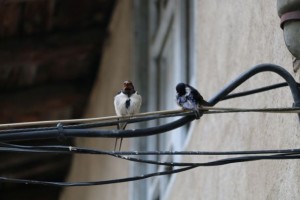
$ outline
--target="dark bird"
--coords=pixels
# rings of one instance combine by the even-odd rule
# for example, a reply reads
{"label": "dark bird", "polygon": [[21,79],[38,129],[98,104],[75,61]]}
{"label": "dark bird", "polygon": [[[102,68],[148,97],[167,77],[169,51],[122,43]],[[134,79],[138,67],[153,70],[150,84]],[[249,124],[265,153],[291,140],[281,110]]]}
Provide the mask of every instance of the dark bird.
{"label": "dark bird", "polygon": [[203,106],[210,106],[210,104],[206,101],[203,98],[197,90],[191,86],[185,83],[180,83],[176,85],[177,97],[176,95],[177,104],[180,106],[184,109],[187,110],[193,110],[195,113],[197,119],[199,119],[201,115],[199,111],[199,107],[200,108]]}
{"label": "dark bird", "polygon": [[[124,81],[123,85],[123,89],[114,97],[114,105],[116,114],[124,119],[133,115],[137,113],[139,113],[142,102],[142,98],[134,88],[134,87],[131,81]],[[127,123],[126,122],[124,123],[119,123],[118,125],[118,129],[124,130],[126,127]],[[121,147],[123,138],[121,138],[119,149],[120,151]],[[115,147],[116,150],[116,146],[118,138],[116,138]]]}

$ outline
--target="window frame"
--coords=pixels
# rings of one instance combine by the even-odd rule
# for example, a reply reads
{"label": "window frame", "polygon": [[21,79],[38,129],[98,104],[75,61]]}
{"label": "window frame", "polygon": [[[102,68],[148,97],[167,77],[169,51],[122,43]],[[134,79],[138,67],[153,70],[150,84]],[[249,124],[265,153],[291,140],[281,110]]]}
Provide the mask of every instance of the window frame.
{"label": "window frame", "polygon": [[[164,109],[176,109],[175,92],[176,83],[181,82],[186,82],[193,83],[195,72],[195,61],[194,28],[195,4],[194,0],[183,1],[181,0],[149,0],[146,6],[138,0],[134,1],[135,34],[145,38],[136,37],[137,39],[135,46],[135,65],[134,70],[136,73],[134,77],[139,81],[138,85],[147,89],[140,92],[143,96],[143,105],[142,110],[147,111],[152,111]],[[174,133],[169,133],[143,138],[134,139],[132,143],[133,150],[182,150],[186,144],[188,138],[188,127],[183,127],[172,131]],[[141,181],[136,182],[131,184],[130,199],[144,199],[146,194],[148,200],[165,199],[168,195],[170,187],[174,181],[174,175],[170,176],[165,176],[155,177]],[[168,77],[175,80],[165,80],[166,73],[170,73],[167,69],[163,70],[163,54],[166,47],[171,41],[172,50],[174,54],[174,61],[175,73]],[[131,168],[131,175],[150,173],[156,171],[166,170],[166,166],[158,166],[132,163]],[[181,160],[180,156],[166,156],[159,156],[159,161],[168,161],[177,162]],[[141,125],[141,127],[149,126],[156,126],[169,120],[154,120]],[[159,78],[167,82],[174,82],[157,92],[160,83]],[[163,97],[165,90],[171,90],[174,94],[172,98],[168,97]],[[158,159],[158,156],[142,156],[146,159]],[[160,106],[162,98],[165,98],[165,104]],[[145,26],[146,23],[148,26],[141,30],[141,26]],[[142,12],[144,18],[138,17]],[[141,42],[144,38],[148,42]],[[165,144],[159,144],[161,140]],[[142,62],[144,65],[140,68]],[[163,146],[167,148],[162,149]]]}

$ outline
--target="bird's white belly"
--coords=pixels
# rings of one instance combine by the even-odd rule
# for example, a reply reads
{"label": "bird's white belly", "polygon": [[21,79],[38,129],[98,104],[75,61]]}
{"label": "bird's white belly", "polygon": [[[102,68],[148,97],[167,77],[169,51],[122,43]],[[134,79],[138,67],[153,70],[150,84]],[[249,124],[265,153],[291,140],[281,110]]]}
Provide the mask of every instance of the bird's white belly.
{"label": "bird's white belly", "polygon": [[186,97],[188,96],[180,96],[182,97],[178,97],[177,103],[182,107],[185,109],[191,110],[195,108],[195,104]]}
{"label": "bird's white belly", "polygon": [[[141,99],[140,95],[134,94],[129,97],[126,95],[122,93],[121,93],[115,97],[115,101],[114,102],[117,115],[120,116],[132,115],[138,113],[140,109],[141,103]],[[126,101],[129,100],[130,100],[129,106],[127,108],[126,105]]]}
{"label": "bird's white belly", "polygon": [[182,107],[186,109],[189,109],[190,110],[195,108],[195,106],[192,102],[188,100],[189,101],[187,101],[183,103],[182,102]]}

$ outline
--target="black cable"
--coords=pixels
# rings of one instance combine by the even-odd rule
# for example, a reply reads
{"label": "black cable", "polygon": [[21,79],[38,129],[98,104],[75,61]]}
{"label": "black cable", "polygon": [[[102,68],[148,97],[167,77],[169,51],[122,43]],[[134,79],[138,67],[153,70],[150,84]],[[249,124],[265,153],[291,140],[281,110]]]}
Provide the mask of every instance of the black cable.
{"label": "black cable", "polygon": [[[4,147],[0,147],[0,151],[11,152],[25,152],[48,153],[69,153],[90,154],[107,155],[130,161],[138,162],[142,163],[151,164],[171,166],[206,166],[223,165],[223,161],[226,165],[228,161],[232,159],[238,162],[252,161],[256,160],[267,159],[283,159],[300,158],[300,149],[273,150],[253,151],[231,151],[226,153],[224,152],[202,152],[196,155],[228,155],[251,154],[265,154],[276,153],[271,155],[247,156],[238,157],[223,159],[215,161],[202,163],[193,162],[193,163],[166,162],[162,162],[153,160],[149,160],[124,156],[121,155],[122,152],[104,151],[93,149],[75,147],[57,146],[28,146],[8,144],[1,143]],[[155,153],[150,155],[162,155]],[[171,155],[176,155],[176,153],[172,153]]]}
{"label": "black cable", "polygon": [[[125,122],[129,124],[134,123],[159,119],[164,118],[172,117],[187,116],[191,116],[195,115],[194,112],[183,112],[185,113],[168,114],[160,115],[154,114],[150,116],[146,116],[138,118],[132,118],[115,120],[110,120],[103,122],[85,123],[81,124],[69,125],[63,125],[64,130],[65,129],[70,129],[89,128],[95,128],[111,126],[117,125],[119,123]],[[0,130],[0,134],[8,133],[23,132],[40,131],[57,130],[57,129],[58,128],[56,126],[48,127],[30,128],[14,129],[4,130]]]}
{"label": "black cable", "polygon": [[[143,129],[118,131],[114,130],[96,131],[98,130],[84,130],[83,127],[87,127],[91,125],[79,125],[79,129],[76,130],[72,129],[68,129],[68,127],[63,127],[63,130],[59,132],[57,129],[43,130],[36,130],[25,131],[22,135],[17,132],[9,132],[10,134],[5,133],[0,134],[0,141],[12,141],[19,140],[38,139],[42,139],[53,138],[58,137],[57,133],[63,134],[64,137],[132,137],[147,136],[157,134],[171,130],[190,122],[196,118],[193,116],[187,116],[170,123],[157,127],[147,128]],[[279,66],[271,64],[261,64],[263,65],[258,65],[251,69],[247,71],[241,75],[225,87],[211,99],[209,101],[210,104],[213,105],[225,98],[237,87],[245,81],[251,77],[258,73],[267,71],[276,73],[284,78],[287,82],[291,89],[294,100],[294,107],[300,107],[300,92],[298,88],[298,84],[290,74],[286,70]],[[114,124],[118,122],[110,122]]]}
{"label": "black cable", "polygon": [[234,98],[241,97],[254,94],[267,91],[274,89],[275,89],[288,86],[289,85],[285,82],[281,83],[271,85],[264,87],[258,88],[251,90],[240,92],[232,94],[229,94],[221,99],[221,101],[230,99]]}
{"label": "black cable", "polygon": [[[24,132],[13,132],[0,134],[0,141],[28,140],[29,139],[42,139],[60,137],[136,137],[147,136],[166,132],[184,125],[195,119],[195,116],[185,116],[180,119],[170,123],[156,127],[142,129],[118,131],[116,130],[86,130],[82,128],[76,129],[71,129],[60,126],[61,127],[51,130],[40,130],[36,131],[32,130]],[[98,185],[132,181],[148,178],[154,176],[164,175],[176,173],[188,170],[201,166],[212,166],[223,165],[233,163],[260,160],[267,159],[265,160],[292,159],[299,159],[300,157],[299,153],[292,153],[270,155],[250,156],[246,156],[222,159],[204,163],[175,163],[176,164],[189,164],[193,165],[179,169],[147,174],[139,176],[111,180],[92,182],[77,182],[73,183],[55,182],[39,181],[33,180],[13,179],[2,177],[1,176],[0,181],[7,181],[32,184],[37,184],[59,186],[77,186]],[[225,87],[218,93],[214,97],[209,100],[210,105],[214,105],[226,97],[236,88],[246,80],[258,73],[267,71],[276,73],[286,80],[287,83],[290,87],[294,100],[294,107],[300,107],[300,92],[298,88],[298,84],[290,74],[286,70],[279,66],[271,64],[261,64],[245,72]],[[145,162],[143,163],[152,162],[149,164],[163,164],[158,161],[139,159],[117,155],[126,159],[135,159],[136,162]],[[29,149],[25,150],[14,147],[7,147],[3,150],[13,151],[11,150],[22,151],[35,151]],[[174,167],[174,163],[169,163],[164,162],[164,163]],[[47,152],[51,150],[43,150]],[[117,156],[114,153],[113,156]]]}
{"label": "black cable", "polygon": [[[173,174],[193,169],[194,168],[202,166],[202,167],[215,166],[230,164],[232,163],[245,162],[261,160],[268,160],[291,159],[299,159],[300,155],[294,155],[287,154],[283,155],[279,155],[261,156],[248,156],[233,158],[229,158],[203,163],[193,163],[189,166],[171,170],[159,172],[145,174],[138,176],[136,176],[125,178],[116,179],[100,181],[86,182],[61,182],[43,181],[35,180],[21,179],[17,179],[4,177],[0,177],[0,181],[5,182],[21,183],[28,184],[35,184],[53,186],[65,187],[74,186],[83,186],[102,185],[109,184],[126,182],[139,180],[157,176]],[[154,163],[158,161],[143,161],[145,163],[156,164]],[[165,163],[164,165],[173,166],[175,165],[171,163],[167,164]]]}
{"label": "black cable", "polygon": [[234,80],[228,84],[222,89],[213,97],[208,101],[212,106],[216,104],[227,96],[235,89],[240,85],[253,76],[259,73],[264,72],[273,72],[277,74],[282,77],[286,81],[290,88],[294,101],[294,106],[296,107],[300,107],[300,91],[298,87],[298,85],[299,85],[288,71],[281,67],[277,65],[271,64],[261,64],[254,67],[243,73]]}
{"label": "black cable", "polygon": [[65,128],[58,130],[59,129],[50,130],[34,131],[18,132],[6,133],[0,134],[0,141],[4,142],[5,141],[27,140],[40,139],[58,138],[62,136],[66,138],[81,137],[101,137],[112,138],[121,137],[125,138],[134,137],[138,137],[149,136],[161,133],[164,133],[182,126],[189,122],[193,121],[195,118],[194,114],[191,116],[186,116],[182,118],[172,122],[163,125],[141,129],[117,130],[97,130],[75,129],[65,129]]}
{"label": "black cable", "polygon": [[0,182],[9,182],[16,183],[31,184],[49,186],[65,187],[76,186],[89,186],[102,185],[118,183],[128,182],[145,179],[156,176],[167,175],[173,174],[189,170],[194,168],[197,166],[188,166],[190,167],[186,167],[173,170],[164,171],[160,172],[150,173],[138,176],[116,179],[100,181],[82,182],[61,182],[41,181],[37,180],[19,179],[3,177],[0,177]]}
{"label": "black cable", "polygon": [[[249,154],[247,155],[254,154],[290,154],[294,153],[296,154],[300,153],[300,149],[289,149],[267,150],[262,150],[240,151],[107,151],[90,148],[75,147],[71,146],[57,145],[30,146],[26,145],[21,145],[6,143],[0,143],[0,151],[13,152],[17,151],[20,152],[23,150],[27,152],[44,153],[54,153],[58,152],[63,153],[70,153],[89,154],[110,155],[108,154],[121,155],[244,155]],[[4,147],[8,148],[6,151]]]}
{"label": "black cable", "polygon": [[[221,101],[226,100],[233,98],[243,97],[244,96],[253,94],[279,88],[282,87],[288,86],[288,85],[285,81],[284,83],[280,83],[271,85],[264,87],[259,88],[238,93],[230,94],[224,97]],[[134,123],[152,120],[163,118],[172,117],[185,116],[189,115],[193,115],[193,111],[189,113],[182,113],[172,114],[160,115],[146,116],[142,118],[124,119],[120,119],[120,122]],[[94,128],[112,126],[117,125],[119,122],[115,120],[108,120],[110,121],[101,122],[89,123],[70,125],[63,125],[63,128]],[[56,127],[42,127],[38,128],[26,128],[18,129],[0,130],[0,134],[5,133],[19,132],[34,131],[39,131],[54,130],[58,128]]]}
{"label": "black cable", "polygon": [[115,155],[115,157],[130,161],[138,162],[146,164],[162,165],[167,166],[171,166],[173,167],[178,166],[182,167],[191,166],[203,167],[208,166],[216,166],[234,163],[241,162],[245,162],[261,160],[268,160],[289,159],[300,159],[300,154],[292,153],[290,154],[276,154],[272,155],[254,156],[245,156],[230,158],[222,159],[209,162],[194,162],[190,163],[182,162],[164,162],[152,160],[143,159],[130,157],[119,156]]}
{"label": "black cable", "polygon": [[[229,94],[222,99],[221,100],[221,101],[245,96],[258,93],[263,92],[282,87],[288,86],[289,85],[285,82],[281,83],[271,85],[264,87],[258,88],[251,90],[235,93],[233,94]],[[152,120],[164,118],[173,117],[192,115],[195,113],[191,112],[189,113],[182,113],[172,114],[160,115],[146,116],[142,118],[124,119],[120,119],[120,122],[134,123]],[[63,125],[63,128],[94,128],[112,126],[117,125],[119,122],[115,120],[107,120],[109,121],[101,122],[87,123],[71,125]],[[19,132],[34,131],[39,131],[54,130],[58,128],[51,126],[53,127],[28,128],[17,129],[1,130],[0,129],[0,134],[5,133]]]}

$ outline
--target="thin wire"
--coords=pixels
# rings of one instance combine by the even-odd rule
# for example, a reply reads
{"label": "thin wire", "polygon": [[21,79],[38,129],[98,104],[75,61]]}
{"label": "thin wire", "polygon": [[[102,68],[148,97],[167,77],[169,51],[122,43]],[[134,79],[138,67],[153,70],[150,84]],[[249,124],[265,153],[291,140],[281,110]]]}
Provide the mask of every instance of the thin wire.
{"label": "thin wire", "polygon": [[[143,163],[148,164],[162,165],[169,166],[207,166],[224,165],[221,163],[229,164],[228,159],[238,160],[243,161],[251,161],[265,159],[288,159],[292,158],[295,159],[300,153],[300,149],[273,150],[253,151],[242,151],[220,152],[199,152],[193,152],[193,155],[229,155],[252,154],[268,154],[272,153],[273,155],[246,156],[231,158],[224,159],[208,162],[201,163],[197,162],[186,163],[182,162],[163,162],[154,160],[150,160],[124,156],[124,152],[104,151],[93,149],[81,148],[77,147],[55,146],[32,146],[16,145],[4,143],[0,143],[6,147],[0,147],[0,151],[5,152],[24,152],[47,153],[71,153],[88,154],[107,155],[126,160],[130,161]],[[176,154],[176,152],[169,152],[168,155],[182,155],[187,152],[180,152],[180,154]],[[160,152],[156,152],[149,154],[149,151],[146,155],[162,155]],[[139,155],[135,152],[131,152],[131,155]],[[282,156],[289,156],[289,158],[285,158]]]}
{"label": "thin wire", "polygon": [[173,167],[178,166],[182,167],[183,166],[203,166],[201,167],[208,166],[213,166],[222,165],[239,162],[243,162],[260,160],[264,160],[285,159],[300,159],[300,157],[299,153],[291,153],[289,154],[278,154],[270,155],[250,156],[243,156],[239,157],[229,158],[207,162],[164,162],[153,160],[144,159],[129,157],[125,156],[115,155],[114,156],[118,158],[130,161],[138,162],[146,164],[150,164],[167,166],[171,166]]}
{"label": "thin wire", "polygon": [[269,154],[296,153],[296,154],[300,153],[300,149],[290,149],[268,150],[262,150],[240,151],[105,151],[92,148],[85,148],[72,146],[56,145],[31,146],[27,145],[19,145],[7,143],[0,142],[0,151],[5,151],[5,147],[9,147],[12,149],[6,149],[9,151],[14,152],[14,150],[19,149],[16,151],[28,150],[28,152],[45,153],[45,152],[52,153],[58,153],[56,152],[65,153],[70,153],[97,154],[104,155],[102,154],[127,155],[234,155],[257,154]]}
{"label": "thin wire", "polygon": [[[116,120],[120,119],[120,116],[108,116],[106,117],[91,118],[79,119],[74,119],[60,120],[42,121],[28,122],[14,123],[0,124],[0,129],[6,129],[18,127],[34,126],[49,125],[55,125],[60,123],[62,124],[81,123],[97,122],[101,121]],[[188,113],[191,111],[188,111],[180,109],[175,109],[177,110],[168,110],[149,112],[136,114],[130,117],[133,119],[152,115],[158,115],[158,116],[171,114],[177,114]]]}
{"label": "thin wire", "polygon": [[125,138],[134,137],[142,137],[154,135],[167,132],[173,130],[186,124],[194,120],[196,116],[192,115],[193,116],[185,116],[181,118],[174,121],[168,123],[152,127],[136,129],[117,130],[115,129],[110,130],[106,129],[66,129],[61,125],[58,126],[56,130],[38,131],[14,132],[8,133],[4,133],[0,134],[0,141],[4,142],[11,141],[29,140],[38,139],[62,138],[90,137],[94,137],[100,138],[98,137],[112,138],[121,137]]}
{"label": "thin wire", "polygon": [[268,91],[274,89],[276,89],[282,87],[288,86],[288,83],[284,82],[282,83],[280,83],[268,86],[255,89],[242,92],[235,93],[231,94],[229,94],[223,98],[222,97],[221,101],[226,100],[233,98],[241,97],[249,95],[258,93]]}
{"label": "thin wire", "polygon": [[[110,121],[99,123],[93,123],[73,125],[64,125],[63,128],[89,128],[98,127],[111,126],[115,125],[120,122],[134,123],[138,122],[170,117],[187,116],[194,115],[193,112],[180,109],[181,110],[171,110],[161,111],[142,113],[135,115],[128,119],[121,119],[119,122],[114,120],[121,117],[116,116],[97,118],[80,119],[83,121],[94,121],[97,119],[98,121],[113,120],[114,121]],[[300,108],[296,107],[274,108],[231,108],[209,107],[203,106],[200,110],[203,110],[203,114],[215,114],[222,113],[245,112],[252,112],[273,113],[300,113]],[[53,120],[55,121],[46,121],[30,122],[7,124],[0,124],[0,128],[11,128],[16,127],[37,125],[44,124],[52,124],[64,121],[64,120]],[[0,130],[0,133],[19,132],[33,131],[52,130],[56,129],[56,127],[44,127],[40,128],[15,129],[5,130]],[[65,120],[70,124],[72,120]],[[78,122],[79,120],[78,118],[73,122]]]}
{"label": "thin wire", "polygon": [[[300,113],[300,108],[298,107],[294,107],[276,108],[230,108],[212,107],[208,107],[204,106],[200,109],[204,111],[204,114],[215,114],[224,113],[243,112],[252,112],[269,113]],[[209,108],[209,112],[204,110],[208,110]]]}
{"label": "thin wire", "polygon": [[[171,117],[188,116],[194,115],[194,112],[190,111],[180,110],[183,112],[179,112],[174,114],[170,113],[158,115],[158,114],[146,116],[144,117],[135,117],[117,120],[113,120],[103,122],[89,123],[80,124],[72,125],[63,125],[64,130],[65,129],[70,129],[89,128],[94,128],[112,126],[116,125],[119,123],[125,122],[129,124],[134,123],[146,121],[158,119]],[[3,133],[23,132],[30,131],[38,131],[55,130],[58,128],[56,127],[43,127],[39,128],[28,128],[16,129],[0,130],[0,134]]]}
{"label": "thin wire", "polygon": [[19,179],[4,177],[0,177],[0,182],[7,182],[18,183],[31,184],[49,186],[65,187],[76,186],[89,186],[102,185],[118,183],[128,182],[145,179],[156,176],[168,175],[177,173],[189,170],[194,168],[197,166],[188,166],[190,167],[185,167],[178,169],[165,171],[152,173],[145,174],[138,176],[116,179],[100,181],[82,182],[61,182],[43,181],[24,179]]}
{"label": "thin wire", "polygon": [[[280,155],[258,156],[247,156],[231,158],[222,159],[209,162],[201,163],[189,163],[192,165],[185,167],[159,172],[145,174],[131,177],[116,179],[100,181],[86,182],[61,182],[43,181],[24,179],[19,179],[3,177],[0,177],[0,181],[5,182],[32,184],[64,187],[75,186],[83,186],[102,185],[109,184],[126,182],[139,180],[157,176],[173,174],[193,169],[193,168],[200,167],[216,166],[230,164],[232,163],[245,162],[261,160],[276,160],[283,159],[281,160],[290,159],[300,159],[300,155],[286,154],[282,154]],[[176,165],[180,163],[170,163],[155,161],[139,159],[135,159],[136,161],[145,163],[165,165],[174,167]],[[183,166],[188,163],[181,163]]]}
{"label": "thin wire", "polygon": [[[79,137],[102,137],[111,138],[122,137],[126,138],[133,137],[141,137],[153,135],[163,133],[172,130],[185,124],[195,119],[193,111],[185,112],[181,110],[176,110],[177,114],[172,114],[169,110],[168,113],[173,116],[178,115],[183,115],[184,117],[180,119],[173,122],[167,124],[149,128],[139,129],[117,130],[101,130],[81,128],[66,128],[61,124],[55,128],[47,130],[43,129],[41,130],[31,129],[32,131],[7,130],[9,132],[2,131],[0,135],[0,141],[16,141],[20,140],[43,139],[56,138]],[[203,114],[216,113],[243,112],[259,112],[282,113],[300,113],[300,108],[273,108],[253,109],[231,108],[223,108],[207,107],[203,107]],[[143,120],[136,117],[131,120]],[[157,116],[152,116],[151,120],[157,118]],[[115,123],[119,121],[113,122]]]}

